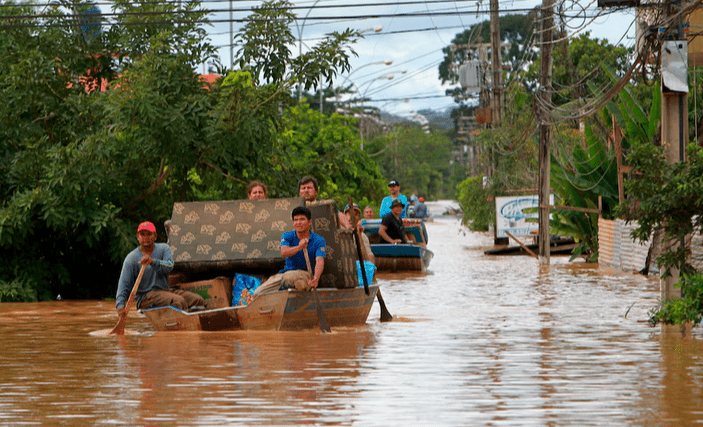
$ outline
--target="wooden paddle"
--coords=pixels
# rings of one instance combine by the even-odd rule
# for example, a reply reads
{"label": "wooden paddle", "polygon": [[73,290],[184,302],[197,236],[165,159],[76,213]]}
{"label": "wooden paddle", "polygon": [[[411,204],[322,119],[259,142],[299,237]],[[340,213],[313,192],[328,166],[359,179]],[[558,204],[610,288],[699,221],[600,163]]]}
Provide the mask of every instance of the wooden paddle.
{"label": "wooden paddle", "polygon": [[[313,287],[312,290],[315,298],[316,304],[316,309],[321,331],[324,333],[331,332],[331,329],[324,312],[322,306],[316,287]],[[314,278],[314,272],[312,271],[311,264],[307,250],[305,247],[303,250],[307,266],[308,271]]]}
{"label": "wooden paddle", "polygon": [[146,267],[146,265],[142,264],[140,271],[127,301],[125,305],[125,311],[124,316],[120,317],[116,325],[108,334],[122,335],[124,334],[126,319],[130,306],[134,299]]}
{"label": "wooden paddle", "polygon": [[[356,225],[358,221],[351,196],[348,196],[348,205],[352,212],[352,228],[357,250],[364,287],[366,294],[369,295],[368,279],[366,275],[365,266],[365,262],[362,249],[361,248],[361,239],[360,232]],[[391,321],[393,317],[388,310],[381,294],[380,287],[377,293],[377,297],[381,312],[380,320],[383,322]]]}

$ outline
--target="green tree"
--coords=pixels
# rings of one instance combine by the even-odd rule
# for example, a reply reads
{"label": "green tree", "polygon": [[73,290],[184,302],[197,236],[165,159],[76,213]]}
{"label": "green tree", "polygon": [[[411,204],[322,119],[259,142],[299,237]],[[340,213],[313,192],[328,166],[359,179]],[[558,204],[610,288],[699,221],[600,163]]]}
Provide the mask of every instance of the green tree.
{"label": "green tree", "polygon": [[[68,298],[93,298],[113,295],[123,256],[135,246],[135,225],[146,218],[159,224],[170,216],[173,202],[213,197],[243,197],[243,185],[252,177],[282,177],[285,173],[264,154],[286,152],[281,136],[286,122],[280,112],[292,101],[288,88],[310,69],[301,63],[262,86],[245,71],[232,72],[222,83],[209,87],[193,71],[215,53],[199,23],[206,18],[198,2],[131,3],[115,1],[117,23],[93,38],[73,27],[70,8],[51,6],[49,19],[35,18],[31,8],[9,8],[18,15],[14,26],[0,28],[0,94],[5,102],[0,105],[0,240],[0,301],[51,299],[59,293]],[[346,69],[351,36],[332,37],[306,58],[315,64],[314,75],[305,81],[314,83],[321,73],[326,79],[339,69]],[[256,31],[247,28],[240,38],[244,44],[256,39]],[[291,57],[278,57],[286,63],[297,64]],[[337,156],[347,155],[339,144]],[[96,90],[108,83],[109,91]],[[271,31],[290,31],[276,26]]]}
{"label": "green tree", "polygon": [[[453,180],[452,168],[450,164],[452,153],[452,141],[444,134],[437,131],[427,131],[414,124],[398,125],[390,132],[369,141],[365,148],[376,160],[386,181],[396,178],[401,184],[401,191],[408,196],[413,190],[417,189],[420,195],[427,199],[454,198],[454,189],[456,184]],[[384,195],[387,195],[387,187],[383,185]]]}

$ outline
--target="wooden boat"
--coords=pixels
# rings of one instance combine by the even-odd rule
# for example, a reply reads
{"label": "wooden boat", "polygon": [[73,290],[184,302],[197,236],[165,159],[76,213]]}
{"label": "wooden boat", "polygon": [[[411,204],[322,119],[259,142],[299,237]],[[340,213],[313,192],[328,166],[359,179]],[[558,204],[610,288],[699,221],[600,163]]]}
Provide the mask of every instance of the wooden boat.
{"label": "wooden boat", "polygon": [[[158,331],[215,331],[238,330],[269,330],[280,331],[301,330],[319,328],[319,320],[317,316],[314,295],[310,292],[302,292],[288,289],[263,294],[254,299],[250,304],[243,306],[218,308],[194,312],[184,312],[171,306],[147,309],[142,311]],[[342,289],[330,288],[318,288],[318,294],[326,317],[331,327],[363,325],[366,321],[378,291],[378,286],[370,286],[368,296],[363,287]]]}
{"label": "wooden boat", "polygon": [[170,286],[199,293],[206,301],[205,309],[193,312],[185,312],[170,306],[145,309],[141,310],[158,331],[285,330],[296,330],[320,328],[314,293],[290,289],[264,293],[255,297],[246,290],[239,289],[233,300],[233,278],[240,274],[264,279],[276,273],[284,266],[284,260],[280,254],[280,241],[283,233],[292,228],[290,215],[293,208],[305,204],[312,211],[313,231],[326,239],[327,247],[324,272],[317,292],[327,321],[331,327],[361,325],[365,323],[374,300],[379,292],[378,286],[369,286],[369,295],[358,283],[356,264],[356,249],[352,232],[339,227],[336,206],[333,201],[307,203],[301,198],[177,203],[167,227],[169,244],[175,257],[174,269],[170,277]]}
{"label": "wooden boat", "polygon": [[381,239],[378,234],[378,230],[381,224],[381,220],[363,220],[362,224],[371,244],[371,249],[375,257],[377,271],[426,271],[434,255],[432,251],[426,248],[428,237],[424,221],[419,219],[408,219],[403,219],[406,235],[406,241],[411,242],[404,244],[380,244]]}

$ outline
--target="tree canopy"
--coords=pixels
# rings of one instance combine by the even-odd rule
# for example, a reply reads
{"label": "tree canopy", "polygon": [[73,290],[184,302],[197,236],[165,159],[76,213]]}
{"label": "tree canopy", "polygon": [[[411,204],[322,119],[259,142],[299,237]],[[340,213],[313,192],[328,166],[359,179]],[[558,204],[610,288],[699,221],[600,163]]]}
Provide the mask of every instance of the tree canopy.
{"label": "tree canopy", "polygon": [[[0,148],[0,253],[4,260],[0,269],[0,301],[53,299],[58,294],[70,298],[113,297],[122,259],[136,245],[135,232],[137,223],[148,219],[159,225],[169,218],[174,201],[245,198],[245,185],[252,179],[264,180],[272,189],[272,196],[297,196],[297,179],[303,175],[318,174],[329,197],[353,194],[357,199],[379,187],[380,175],[374,164],[358,148],[358,142],[337,119],[318,118],[302,105],[290,110],[293,100],[290,90],[298,81],[308,85],[347,68],[356,32],[348,30],[330,35],[307,54],[305,61],[292,58],[283,45],[276,45],[277,65],[268,73],[258,66],[260,59],[251,48],[263,38],[285,40],[290,37],[290,25],[264,28],[246,26],[238,36],[243,46],[237,62],[242,68],[224,71],[224,78],[213,84],[205,83],[194,70],[215,55],[201,23],[206,19],[198,2],[150,2],[137,4],[118,0],[114,4],[117,21],[89,33],[70,24],[75,4],[58,3],[47,8],[49,18],[34,14],[31,7],[7,9],[17,14],[16,25],[0,28]],[[264,3],[254,14],[291,20],[284,3]],[[319,131],[305,126],[312,119],[327,123]],[[163,20],[162,11],[173,19]]]}

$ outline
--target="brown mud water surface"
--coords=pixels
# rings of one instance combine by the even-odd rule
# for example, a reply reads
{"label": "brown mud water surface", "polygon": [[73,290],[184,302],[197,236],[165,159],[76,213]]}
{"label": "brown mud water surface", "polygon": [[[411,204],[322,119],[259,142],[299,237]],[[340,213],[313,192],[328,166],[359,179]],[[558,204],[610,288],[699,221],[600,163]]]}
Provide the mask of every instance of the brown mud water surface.
{"label": "brown mud water surface", "polygon": [[381,324],[376,302],[364,327],[336,328],[324,335],[318,329],[301,332],[157,332],[139,312],[129,314],[125,336],[101,336],[95,331],[108,330],[117,322],[113,301],[68,301],[0,304],[0,426],[264,426],[283,425],[372,426],[691,426],[703,423],[703,335],[698,327],[686,338],[675,328],[649,327],[647,314],[659,299],[658,280],[584,263],[568,263],[567,257],[552,257],[552,265],[540,267],[532,257],[490,257],[482,252],[493,244],[490,235],[466,231],[454,216],[428,222],[429,246],[435,255],[428,273],[381,274],[377,280],[394,321]]}

